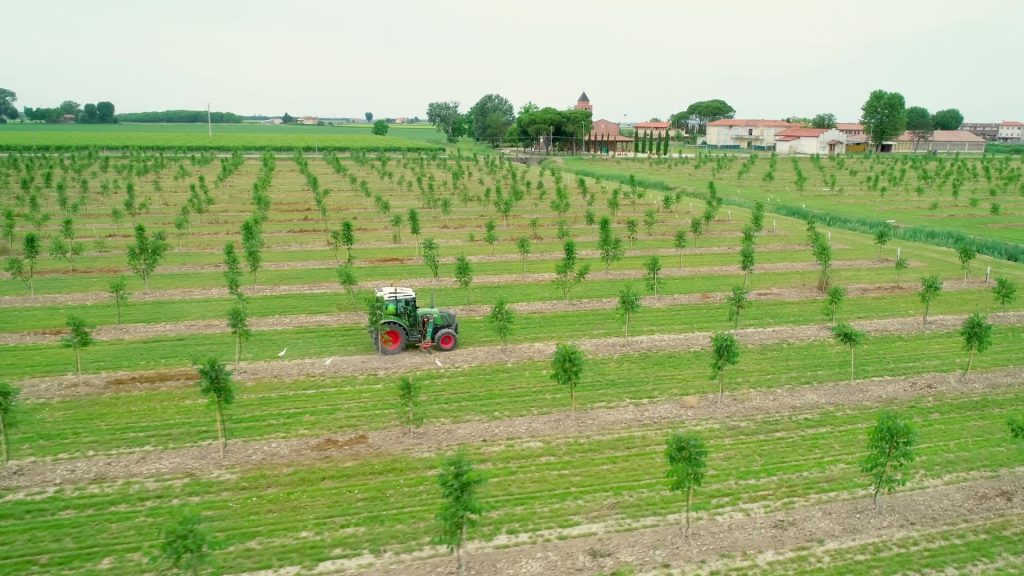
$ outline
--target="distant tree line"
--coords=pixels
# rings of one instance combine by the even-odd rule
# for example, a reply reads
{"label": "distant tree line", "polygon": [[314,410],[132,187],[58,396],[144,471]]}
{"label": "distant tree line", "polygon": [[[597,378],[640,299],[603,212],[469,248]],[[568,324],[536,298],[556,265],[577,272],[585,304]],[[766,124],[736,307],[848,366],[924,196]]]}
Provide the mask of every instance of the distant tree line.
{"label": "distant tree line", "polygon": [[[132,113],[117,114],[117,120],[121,122],[171,123],[207,123],[207,110],[166,110]],[[213,123],[240,123],[244,120],[242,116],[228,112],[212,112],[209,119]]]}
{"label": "distant tree line", "polygon": [[[102,101],[94,104],[89,102],[83,106],[74,101],[66,100],[56,107],[50,108],[40,108],[25,107],[23,111],[25,119],[32,121],[40,121],[48,123],[55,123],[63,121],[65,116],[73,116],[75,121],[82,123],[117,123],[114,104],[108,101]],[[13,119],[18,116],[8,116]]]}

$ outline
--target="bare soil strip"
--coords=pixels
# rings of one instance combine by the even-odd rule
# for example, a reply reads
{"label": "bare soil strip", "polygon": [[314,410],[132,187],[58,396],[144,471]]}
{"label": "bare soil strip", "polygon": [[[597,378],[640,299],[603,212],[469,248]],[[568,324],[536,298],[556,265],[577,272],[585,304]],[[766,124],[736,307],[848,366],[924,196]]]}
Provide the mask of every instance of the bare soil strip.
{"label": "bare soil strip", "polygon": [[[96,340],[132,340],[185,334],[229,332],[227,325],[223,319],[163,323],[127,324],[99,326],[92,334]],[[362,312],[342,313],[306,314],[266,317],[253,317],[250,321],[252,328],[257,331],[366,324],[366,315]],[[604,298],[567,301],[561,300],[517,303],[509,305],[514,311],[522,313],[550,313],[615,309],[618,299]],[[660,308],[688,304],[721,303],[729,293],[723,292],[676,294],[642,298],[645,308]],[[754,290],[749,294],[750,301],[804,301],[821,299],[823,294],[813,289],[780,289]],[[65,330],[37,330],[33,331],[0,333],[0,345],[30,344],[58,342]],[[917,286],[907,285],[855,285],[847,287],[847,296],[864,297],[914,293]],[[491,308],[485,305],[449,307],[461,318],[486,316]],[[974,287],[969,285],[956,287],[952,290]]]}
{"label": "bare soil strip", "polygon": [[[281,360],[241,363],[234,372],[236,381],[247,382],[263,380],[398,374],[413,371],[454,369],[508,362],[539,361],[549,359],[556,348],[553,341],[510,346],[503,350],[500,346],[462,348],[446,353],[423,353],[411,349],[402,354],[387,357],[372,355],[326,357],[296,360]],[[116,372],[83,375],[80,382],[74,375],[34,378],[21,381],[23,398],[36,400],[192,386],[196,377],[193,369],[182,368],[173,370]],[[583,339],[576,342],[589,356],[598,357],[654,352],[703,350],[708,347],[711,334],[707,332],[616,338]],[[962,323],[964,315],[932,316],[926,325],[917,317],[859,321],[852,324],[871,335],[906,334],[953,330]],[[827,340],[832,337],[829,327],[821,325],[742,329],[733,332],[742,345],[753,346],[785,342],[803,342]],[[988,320],[997,325],[1024,325],[1024,312],[994,313]]]}
{"label": "bare soil strip", "polygon": [[[10,307],[93,304],[110,301],[110,294],[103,292],[82,292],[78,293],[29,296],[0,296],[0,308]],[[228,297],[226,288],[217,288],[154,290],[132,294],[132,299],[136,301],[190,299]],[[245,289],[248,296],[340,292],[342,288],[336,283],[316,283],[312,284],[280,285]],[[554,273],[529,273],[481,276],[474,278],[474,285],[496,285],[549,282],[554,280]],[[457,287],[454,279],[441,279],[436,284],[429,278],[419,277],[406,279],[392,279],[370,283],[360,283],[359,288],[370,289],[385,284],[405,286],[413,288],[442,287]],[[662,272],[663,277],[676,277],[733,274],[741,273],[739,265],[689,268],[665,268]],[[757,267],[758,272],[789,272],[818,270],[817,264],[810,262],[765,263]],[[607,272],[601,271],[592,272],[588,277],[593,280],[604,280],[642,278],[644,272],[640,270],[616,270]],[[847,269],[887,267],[888,263],[875,260],[853,260],[836,262],[832,268]]]}
{"label": "bare soil strip", "polygon": [[[689,540],[682,536],[678,518],[664,518],[676,524],[623,532],[616,525],[574,528],[572,532],[596,534],[559,541],[556,534],[547,535],[552,541],[508,548],[501,542],[469,544],[466,551],[469,575],[511,575],[594,574],[628,566],[641,572],[669,567],[692,574],[700,562],[759,553],[770,558],[773,552],[788,550],[801,546],[840,546],[859,541],[886,541],[925,530],[998,518],[1018,518],[1024,522],[1024,470],[1017,469],[995,478],[968,481],[919,490],[899,492],[886,498],[886,511],[876,512],[867,493],[860,497],[807,506],[766,514],[698,520],[691,528]],[[328,561],[311,570],[303,569],[301,574],[398,576],[411,574],[447,576],[454,573],[454,558],[436,547],[417,554],[376,558],[369,555],[352,560]],[[249,573],[248,576],[282,576],[300,573],[298,567]]]}
{"label": "bare soil strip", "polygon": [[462,444],[548,437],[556,430],[564,430],[582,438],[620,430],[682,421],[715,420],[756,417],[775,414],[876,405],[926,396],[984,393],[1013,388],[1024,382],[1024,366],[977,373],[965,384],[958,374],[938,373],[902,378],[881,378],[857,381],[852,385],[846,381],[809,386],[728,393],[720,405],[713,394],[663,401],[580,411],[573,426],[566,412],[492,420],[421,426],[409,434],[402,427],[355,434],[281,440],[231,441],[222,461],[215,443],[165,450],[155,449],[132,453],[68,460],[28,460],[11,462],[6,475],[0,475],[0,489],[8,490],[57,486],[155,476],[212,474],[227,469],[326,458],[352,459],[372,454],[397,453],[427,454]]}

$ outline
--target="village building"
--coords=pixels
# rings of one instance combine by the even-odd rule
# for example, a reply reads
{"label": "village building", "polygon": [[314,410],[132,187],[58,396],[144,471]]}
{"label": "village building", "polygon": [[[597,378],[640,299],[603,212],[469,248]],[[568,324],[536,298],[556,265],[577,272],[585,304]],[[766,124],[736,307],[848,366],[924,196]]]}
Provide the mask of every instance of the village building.
{"label": "village building", "polygon": [[950,153],[961,152],[984,153],[986,143],[985,139],[968,131],[960,130],[935,130],[929,138],[919,140],[909,131],[896,138],[892,146],[892,152],[922,153],[927,152],[946,152]]}
{"label": "village building", "polygon": [[579,97],[574,109],[591,111],[593,110],[588,96],[584,90]]}
{"label": "village building", "polygon": [[307,116],[298,120],[298,124],[305,125],[317,125],[318,121],[319,121],[317,117]]}
{"label": "village building", "polygon": [[590,133],[587,135],[584,146],[585,151],[589,153],[608,154],[619,154],[632,151],[634,140],[621,134],[619,124],[607,120],[601,119],[593,122]]}
{"label": "village building", "polygon": [[634,124],[633,126],[636,138],[647,138],[649,135],[655,139],[664,138],[665,134],[669,131],[671,124],[668,122],[652,121],[650,122],[643,122]]}
{"label": "village building", "polygon": [[958,130],[968,132],[978,136],[986,140],[994,141],[997,137],[1000,125],[996,123],[963,123]]}
{"label": "village building", "polygon": [[707,123],[706,141],[709,148],[731,149],[774,150],[776,145],[776,135],[785,130],[799,127],[798,125],[778,120],[752,119],[723,119]]}
{"label": "village building", "polygon": [[825,154],[829,155],[846,153],[847,135],[836,129],[823,129],[794,127],[783,130],[775,135],[775,149],[778,154]]}
{"label": "village building", "polygon": [[283,119],[280,117],[274,117],[261,121],[261,124],[266,125],[278,125],[283,124]]}
{"label": "village building", "polygon": [[1017,143],[1024,142],[1024,122],[1014,121],[1004,121],[999,124],[997,132],[996,140],[1005,143]]}

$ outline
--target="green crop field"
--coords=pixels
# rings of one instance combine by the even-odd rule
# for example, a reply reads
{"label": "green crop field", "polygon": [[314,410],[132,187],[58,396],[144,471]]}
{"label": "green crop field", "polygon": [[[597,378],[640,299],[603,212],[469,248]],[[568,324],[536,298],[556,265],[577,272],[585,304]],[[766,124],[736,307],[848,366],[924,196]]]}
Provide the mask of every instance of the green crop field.
{"label": "green crop field", "polygon": [[[1014,573],[1024,560],[1024,441],[1012,437],[1007,421],[1024,416],[1024,300],[997,301],[994,286],[1024,284],[1024,264],[1016,261],[1024,238],[1020,158],[874,157],[749,159],[735,154],[666,159],[559,158],[528,167],[481,147],[447,147],[433,127],[394,126],[387,137],[371,136],[367,127],[216,126],[212,141],[201,126],[5,126],[0,127],[0,303],[0,379],[21,389],[4,423],[11,459],[0,476],[0,574],[151,574],[162,533],[184,508],[200,513],[221,572],[236,574],[453,574],[455,561],[438,541],[441,497],[437,476],[444,461],[462,447],[485,481],[478,493],[483,514],[466,535],[469,573],[740,574]],[[396,357],[377,354],[366,324],[367,298],[375,286],[404,285],[459,317],[458,346],[451,353],[410,347]],[[902,414],[917,432],[907,481],[874,507],[865,461],[869,431],[884,408]],[[684,497],[668,488],[665,440],[675,430],[697,433],[708,446],[706,477],[694,494],[690,546],[681,533]],[[221,454],[214,406],[199,392],[197,365],[209,357],[224,363],[235,381],[235,401],[224,408],[227,443]],[[577,343],[586,357],[575,396],[552,379],[552,355],[558,343]],[[832,338],[822,283],[847,291],[836,316],[864,333],[854,352]],[[130,263],[141,231],[161,234],[167,248],[145,278]],[[712,332],[734,334],[740,356],[721,381],[712,377]],[[991,344],[971,355],[960,327],[975,312],[991,325]],[[406,426],[397,386],[404,376],[419,385],[418,422]],[[563,290],[556,281],[569,239],[587,273]],[[511,336],[504,344],[487,315],[503,299],[516,314]],[[230,242],[239,253],[241,299],[227,292],[224,248]],[[239,343],[228,327],[228,310],[242,306],[253,333]],[[93,340],[76,356],[67,322],[81,317]],[[933,274],[943,283],[925,318],[920,280]],[[629,288],[643,296],[627,327],[619,298]],[[439,247],[436,278],[423,259],[428,238]],[[873,228],[891,218],[899,229],[879,244]],[[460,256],[472,266],[468,286],[456,282]],[[734,319],[727,298],[745,292],[747,303]],[[125,279],[126,301],[115,304],[109,286]],[[964,261],[954,246],[975,241],[978,253]],[[338,281],[341,270],[356,277],[351,296]],[[762,228],[753,230],[757,202],[763,203]],[[350,247],[339,240],[347,225],[355,238]],[[645,269],[660,264],[656,281]]]}

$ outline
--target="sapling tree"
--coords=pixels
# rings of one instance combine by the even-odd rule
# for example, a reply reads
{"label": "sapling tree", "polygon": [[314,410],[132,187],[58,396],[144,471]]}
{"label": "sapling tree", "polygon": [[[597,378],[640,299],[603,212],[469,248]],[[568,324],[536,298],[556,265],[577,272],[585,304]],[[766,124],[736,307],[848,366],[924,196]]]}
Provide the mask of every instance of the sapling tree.
{"label": "sapling tree", "polygon": [[498,239],[498,236],[496,230],[496,224],[494,220],[488,220],[485,224],[485,231],[484,240],[491,248],[493,255],[495,251],[495,245]]}
{"label": "sapling tree", "polygon": [[502,342],[502,347],[505,348],[512,333],[516,318],[515,313],[508,305],[507,299],[500,296],[496,303],[491,309],[487,317],[487,320],[492,329]]}
{"label": "sapling tree", "polygon": [[694,239],[694,245],[696,248],[697,242],[704,233],[703,220],[696,218],[692,218],[690,226],[690,231]]}
{"label": "sapling tree", "polygon": [[637,220],[632,218],[626,220],[627,234],[627,239],[629,243],[630,248],[634,247],[638,237],[639,224]]}
{"label": "sapling tree", "polygon": [[201,395],[208,397],[214,406],[216,414],[216,426],[221,459],[223,458],[226,446],[227,436],[224,414],[224,408],[233,403],[235,395],[235,388],[232,378],[232,374],[219,359],[210,357],[197,367],[199,378],[199,386]]}
{"label": "sapling tree", "polygon": [[690,512],[693,493],[695,489],[701,486],[706,472],[708,451],[704,442],[697,434],[674,431],[668,438],[665,452],[668,465],[667,476],[670,482],[669,487],[670,491],[685,493],[685,527],[684,536],[688,538],[690,526]]}
{"label": "sapling tree", "polygon": [[590,267],[589,263],[577,267],[577,254],[574,240],[569,239],[564,242],[563,247],[563,258],[555,265],[555,283],[563,293],[563,298],[567,300],[571,289],[582,282],[589,275]]}
{"label": "sapling tree", "polygon": [[10,251],[13,251],[14,247],[14,241],[16,234],[16,216],[15,211],[9,208],[4,210],[3,217],[2,232],[3,238],[8,241],[8,246]]}
{"label": "sapling tree", "polygon": [[738,324],[742,310],[749,306],[748,291],[744,288],[740,286],[734,286],[730,294],[726,296],[726,301],[728,308],[728,319],[734,322],[734,329],[738,329]]}
{"label": "sapling tree", "polygon": [[741,245],[740,254],[740,267],[744,274],[743,281],[743,288],[746,289],[750,277],[754,271],[755,263],[755,244],[752,238],[744,240]]}
{"label": "sapling tree", "polygon": [[184,511],[179,513],[174,523],[163,529],[161,533],[161,543],[157,552],[151,559],[151,563],[165,565],[175,572],[197,576],[213,564],[210,553],[215,546],[202,526],[202,519],[200,515],[192,511]]}
{"label": "sapling tree", "polygon": [[614,235],[610,218],[603,216],[599,222],[599,231],[598,246],[601,260],[606,264],[606,271],[610,269],[610,264],[623,258],[622,238]]}
{"label": "sapling tree", "polygon": [[411,434],[413,427],[419,426],[423,421],[423,417],[419,410],[421,387],[411,376],[400,377],[398,385],[398,393],[400,406],[399,415],[401,425],[405,427],[407,434]]}
{"label": "sapling tree", "polygon": [[84,252],[84,244],[76,239],[76,235],[74,229],[74,221],[70,218],[64,218],[62,222],[60,233],[51,239],[50,255],[56,258],[60,258],[67,261],[72,271],[74,271],[74,267],[75,259]]}
{"label": "sapling tree", "polygon": [[90,331],[93,327],[88,325],[84,319],[74,315],[70,315],[67,319],[66,324],[69,332],[62,337],[61,342],[63,347],[72,349],[75,355],[77,378],[79,383],[81,383],[81,351],[91,345],[94,341]]}
{"label": "sapling tree", "polygon": [[454,273],[454,276],[459,286],[465,290],[466,296],[466,305],[470,304],[470,286],[473,280],[473,275],[472,266],[468,258],[463,254],[457,257]]}
{"label": "sapling tree", "polygon": [[822,292],[826,291],[830,282],[829,275],[832,265],[832,255],[831,244],[825,235],[819,233],[814,236],[812,248],[813,255],[820,268],[818,284],[818,290]]}
{"label": "sapling tree", "polygon": [[652,256],[644,262],[644,279],[645,285],[648,291],[653,293],[656,298],[659,296],[660,290],[663,284],[663,280],[661,276],[662,265],[658,256]]}
{"label": "sapling tree", "polygon": [[234,242],[228,242],[224,248],[224,264],[225,268],[224,275],[228,292],[237,298],[242,299],[241,285],[243,273],[239,257],[236,250]]}
{"label": "sapling tree", "polygon": [[894,493],[897,487],[905,485],[909,478],[907,469],[914,458],[914,446],[916,442],[916,431],[910,421],[898,413],[890,410],[883,410],[878,417],[877,424],[868,432],[868,454],[861,466],[861,470],[870,476],[872,483],[873,500],[877,510],[881,510],[882,503],[880,498],[885,493]]}
{"label": "sapling tree", "polygon": [[422,258],[424,263],[430,271],[433,281],[431,293],[431,307],[433,307],[437,281],[439,276],[439,245],[435,242],[433,238],[428,237],[422,243]]}
{"label": "sapling tree", "polygon": [[964,342],[964,346],[969,352],[968,363],[963,375],[963,382],[966,383],[969,372],[972,366],[973,360],[975,353],[982,353],[990,347],[992,342],[992,324],[988,323],[985,317],[978,313],[975,313],[965,319],[960,330],[960,334]]}
{"label": "sapling tree", "polygon": [[352,262],[352,251],[355,241],[354,226],[350,220],[346,220],[342,222],[340,233],[340,240],[342,245],[345,246],[347,255],[347,262]]}
{"label": "sapling tree", "polygon": [[384,316],[385,304],[383,297],[372,295],[366,299],[367,315],[367,329],[372,338],[376,350],[380,353],[382,352],[380,339],[381,335],[380,330],[380,324]]}
{"label": "sapling tree", "polygon": [[969,243],[965,242],[956,247],[959,262],[964,274],[964,282],[966,283],[971,263],[975,258],[977,254],[975,247]]}
{"label": "sapling tree", "polygon": [[687,240],[686,231],[683,229],[678,229],[675,233],[673,241],[673,246],[677,251],[679,258],[679,266],[681,270],[683,267],[683,252],[687,245]]}
{"label": "sapling tree", "polygon": [[1010,431],[1011,437],[1015,439],[1024,441],[1024,415],[1019,417],[1011,417],[1006,420]]}
{"label": "sapling tree", "polygon": [[882,250],[892,237],[892,229],[887,225],[879,228],[874,235],[874,242],[879,248],[878,259],[882,260]]}
{"label": "sapling tree", "polygon": [[823,305],[822,312],[829,320],[832,327],[835,327],[837,318],[838,311],[845,299],[846,295],[846,290],[840,286],[831,286],[827,291]]}
{"label": "sapling tree", "polygon": [[571,400],[572,419],[575,423],[576,411],[576,389],[581,379],[585,361],[583,352],[577,345],[559,343],[556,347],[551,366],[552,371],[550,376],[553,381],[568,388],[570,392]]}
{"label": "sapling tree", "polygon": [[849,347],[850,351],[850,383],[853,384],[855,371],[855,350],[863,341],[865,336],[864,333],[856,329],[852,325],[842,322],[832,326],[832,334],[837,343]]}
{"label": "sapling tree", "polygon": [[720,404],[724,393],[724,385],[726,369],[737,364],[739,360],[740,353],[738,343],[732,334],[725,332],[717,332],[712,335],[712,369],[711,380],[717,379],[719,383],[719,394],[718,401]]}
{"label": "sapling tree", "polygon": [[350,297],[350,299],[355,303],[354,288],[358,285],[358,281],[351,263],[347,263],[337,268],[337,275],[339,283],[344,290]]}
{"label": "sapling tree", "polygon": [[8,429],[10,424],[9,419],[9,415],[15,403],[16,398],[20,392],[18,388],[13,386],[7,382],[0,382],[0,449],[2,449],[2,466],[5,468],[9,461],[9,433]]}
{"label": "sapling tree", "polygon": [[252,287],[255,289],[258,271],[262,268],[262,253],[264,245],[262,226],[259,220],[254,217],[250,217],[241,224],[241,237],[243,252],[247,267],[252,275]]}
{"label": "sapling tree", "polygon": [[641,307],[641,295],[633,289],[631,285],[627,285],[624,289],[619,292],[619,296],[616,308],[617,312],[624,318],[624,337],[628,339],[628,333],[629,323],[631,315],[639,311]]}
{"label": "sapling tree", "polygon": [[150,277],[162,261],[169,247],[165,234],[161,231],[148,236],[144,224],[137,224],[134,230],[134,243],[127,248],[127,261],[133,272],[142,278],[144,283],[144,289],[148,290],[148,281]]}
{"label": "sapling tree", "polygon": [[455,455],[445,460],[438,477],[442,498],[442,505],[436,517],[440,523],[440,533],[436,541],[446,546],[449,551],[454,551],[457,559],[457,572],[459,576],[465,576],[465,566],[462,551],[468,529],[474,527],[483,511],[478,499],[478,492],[484,483],[484,478],[475,470],[464,449],[460,449]]}
{"label": "sapling tree", "polygon": [[1017,287],[1015,283],[1008,278],[1002,277],[997,277],[995,286],[992,289],[996,302],[1001,305],[1003,312],[1005,312],[1008,305],[1013,303],[1016,299]]}
{"label": "sapling tree", "polygon": [[418,211],[414,208],[410,208],[407,214],[407,220],[410,230],[410,234],[413,238],[416,246],[416,256],[419,256],[420,245],[419,241],[419,237],[422,231],[420,217]]}
{"label": "sapling tree", "polygon": [[906,258],[901,256],[897,256],[894,265],[896,273],[896,277],[898,285],[901,285],[901,279],[900,281],[901,272],[909,268],[909,264]]}
{"label": "sapling tree", "polygon": [[115,305],[116,315],[116,323],[120,326],[122,318],[121,309],[127,302],[129,295],[127,288],[127,279],[122,275],[109,283],[109,292]]}
{"label": "sapling tree", "polygon": [[235,339],[235,367],[239,364],[242,347],[242,342],[250,339],[252,335],[252,331],[248,323],[248,314],[241,302],[236,302],[231,308],[228,313],[228,326]]}
{"label": "sapling tree", "polygon": [[517,240],[516,246],[521,259],[522,267],[522,272],[526,272],[526,264],[528,256],[531,254],[531,243],[529,237],[522,237]]}
{"label": "sapling tree", "polygon": [[34,232],[27,232],[23,238],[23,253],[21,257],[12,257],[7,260],[5,270],[13,277],[21,279],[30,289],[30,295],[34,297],[34,285],[33,281],[35,268],[40,254],[41,246],[40,240],[38,234]]}
{"label": "sapling tree", "polygon": [[943,288],[943,284],[937,275],[929,275],[921,279],[921,287],[918,293],[920,300],[924,305],[923,323],[927,323],[928,315],[931,303],[935,300]]}

